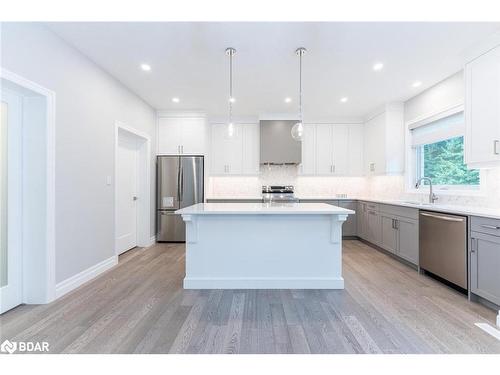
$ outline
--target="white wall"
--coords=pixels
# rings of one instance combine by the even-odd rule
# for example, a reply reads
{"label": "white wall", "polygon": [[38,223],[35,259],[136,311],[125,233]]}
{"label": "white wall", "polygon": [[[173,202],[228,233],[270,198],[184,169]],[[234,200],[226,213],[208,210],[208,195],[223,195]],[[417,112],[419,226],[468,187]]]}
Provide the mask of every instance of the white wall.
{"label": "white wall", "polygon": [[[56,92],[56,282],[60,282],[114,255],[114,186],[106,186],[106,176],[114,176],[114,141],[116,120],[149,134],[155,146],[155,112],[151,107],[88,59],[41,24],[25,23],[2,23],[2,52],[0,66]],[[151,235],[154,234],[154,211],[151,215]],[[151,199],[154,210],[154,182],[153,180]],[[151,158],[152,172],[154,169],[153,146]]]}
{"label": "white wall", "polygon": [[459,105],[463,105],[464,101],[464,91],[463,70],[438,83],[420,94],[406,101],[404,106],[405,114],[405,123],[412,122],[429,117],[452,107]]}
{"label": "white wall", "polygon": [[[427,118],[451,108],[464,103],[464,91],[463,72],[461,71],[449,77],[414,97],[405,102],[405,123],[412,122]],[[439,199],[438,203],[445,204],[467,205],[481,207],[500,207],[500,167],[488,170],[481,170],[481,182],[482,192],[479,194],[465,194],[457,195],[451,194],[437,193]],[[405,191],[405,178],[402,176],[380,176],[368,178],[368,195],[372,197],[376,197],[384,199],[419,199],[423,201],[427,199],[427,194],[407,194]]]}

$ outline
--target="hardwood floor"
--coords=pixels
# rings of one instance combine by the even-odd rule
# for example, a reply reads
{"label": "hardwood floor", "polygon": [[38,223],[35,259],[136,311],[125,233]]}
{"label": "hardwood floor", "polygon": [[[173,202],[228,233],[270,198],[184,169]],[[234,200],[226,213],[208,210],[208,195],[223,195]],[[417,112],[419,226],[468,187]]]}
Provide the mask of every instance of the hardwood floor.
{"label": "hardwood floor", "polygon": [[22,305],[0,316],[0,342],[6,339],[17,341],[49,341],[51,353],[500,353],[500,342],[475,326],[476,322],[494,323],[495,312],[469,301],[464,296],[358,241],[344,241],[343,270],[346,290],[182,290],[184,272],[184,246],[180,244],[160,244],[148,249],[135,249],[121,256],[119,265],[75,291],[48,305]]}

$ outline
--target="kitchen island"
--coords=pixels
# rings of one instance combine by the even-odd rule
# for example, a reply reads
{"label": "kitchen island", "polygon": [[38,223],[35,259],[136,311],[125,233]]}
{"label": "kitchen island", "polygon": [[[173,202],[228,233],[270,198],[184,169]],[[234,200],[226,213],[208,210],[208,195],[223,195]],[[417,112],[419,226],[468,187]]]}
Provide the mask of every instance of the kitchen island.
{"label": "kitchen island", "polygon": [[258,203],[201,203],[178,210],[186,224],[186,274],[184,280],[184,289],[344,289],[342,273],[342,225],[349,214],[354,214],[354,211],[322,203],[288,203],[280,204]]}

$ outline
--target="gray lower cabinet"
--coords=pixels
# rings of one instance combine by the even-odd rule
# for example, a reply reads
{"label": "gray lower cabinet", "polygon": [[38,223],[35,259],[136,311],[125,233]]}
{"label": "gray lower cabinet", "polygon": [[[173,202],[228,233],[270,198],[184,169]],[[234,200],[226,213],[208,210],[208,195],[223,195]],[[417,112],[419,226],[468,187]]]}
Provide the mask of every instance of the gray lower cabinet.
{"label": "gray lower cabinet", "polygon": [[420,264],[419,263],[419,225],[417,220],[404,218],[397,218],[396,224],[399,234],[399,239],[397,255],[402,258],[416,265]]}
{"label": "gray lower cabinet", "polygon": [[[470,266],[470,288],[471,292],[500,306],[500,220],[487,219],[472,217],[471,222],[471,226],[473,230],[479,230],[482,232],[474,231],[471,232]],[[489,222],[484,224],[485,220]]]}
{"label": "gray lower cabinet", "polygon": [[[381,240],[380,247],[418,266],[419,256],[419,228],[417,219],[419,210],[406,208],[402,210],[394,206],[387,206],[383,205],[380,209],[381,223]],[[406,217],[400,216],[401,213],[411,217]]]}
{"label": "gray lower cabinet", "polygon": [[364,239],[366,238],[365,230],[366,222],[366,207],[364,202],[358,200],[357,205],[356,217],[357,221],[357,236]]}
{"label": "gray lower cabinet", "polygon": [[352,210],[356,212],[354,215],[348,215],[348,216],[342,227],[342,232],[343,236],[357,236],[357,218],[358,214],[357,209],[357,201],[348,201],[340,200],[338,202],[338,206],[344,208]]}
{"label": "gray lower cabinet", "polygon": [[389,216],[382,213],[381,216],[381,224],[382,228],[381,235],[381,241],[380,246],[384,249],[394,254],[396,254],[398,250],[398,237],[399,237],[397,228],[395,224],[395,219]]}
{"label": "gray lower cabinet", "polygon": [[366,227],[366,240],[376,245],[381,245],[381,217],[379,212],[374,209],[370,209],[368,205],[368,208],[366,212],[366,221],[365,219]]}

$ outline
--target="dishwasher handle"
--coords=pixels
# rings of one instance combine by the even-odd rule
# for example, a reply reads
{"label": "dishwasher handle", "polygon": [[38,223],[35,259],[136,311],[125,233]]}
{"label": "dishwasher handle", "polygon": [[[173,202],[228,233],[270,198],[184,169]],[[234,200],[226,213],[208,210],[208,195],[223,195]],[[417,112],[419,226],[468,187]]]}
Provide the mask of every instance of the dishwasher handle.
{"label": "dishwasher handle", "polygon": [[464,218],[452,217],[440,215],[437,215],[424,212],[421,212],[420,215],[437,219],[446,221],[455,222],[462,222],[466,219]]}

